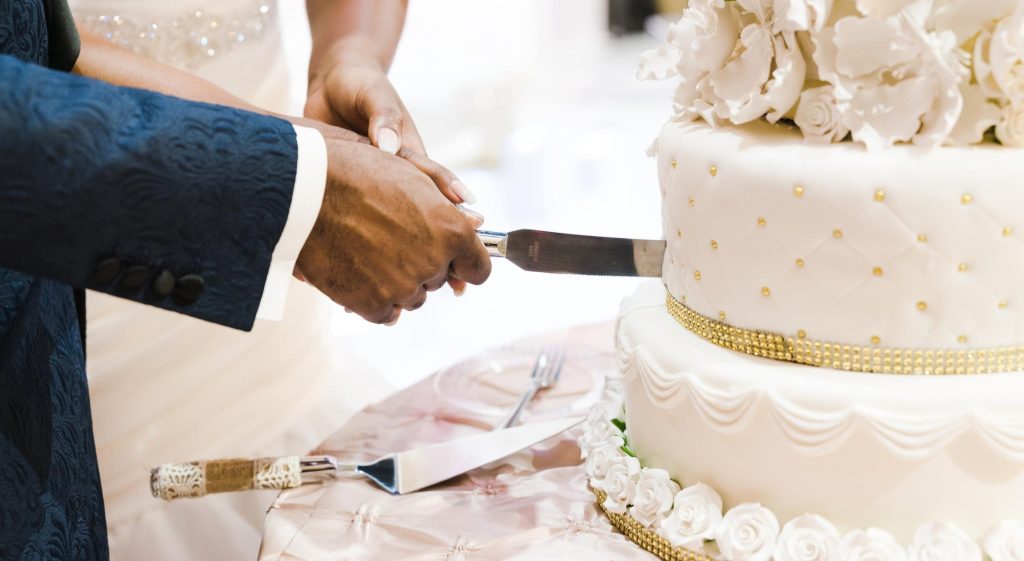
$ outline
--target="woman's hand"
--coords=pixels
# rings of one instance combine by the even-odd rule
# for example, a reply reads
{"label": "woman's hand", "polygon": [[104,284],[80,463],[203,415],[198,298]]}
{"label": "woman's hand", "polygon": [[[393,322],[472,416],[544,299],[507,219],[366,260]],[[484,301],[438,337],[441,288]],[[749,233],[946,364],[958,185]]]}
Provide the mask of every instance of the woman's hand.
{"label": "woman's hand", "polygon": [[311,68],[308,99],[304,111],[306,117],[346,128],[368,137],[373,145],[388,153],[400,155],[432,178],[440,191],[454,204],[473,204],[477,201],[471,191],[449,170],[427,158],[422,140],[411,116],[387,77],[386,71],[374,55],[350,41],[340,41],[317,59],[315,68]]}

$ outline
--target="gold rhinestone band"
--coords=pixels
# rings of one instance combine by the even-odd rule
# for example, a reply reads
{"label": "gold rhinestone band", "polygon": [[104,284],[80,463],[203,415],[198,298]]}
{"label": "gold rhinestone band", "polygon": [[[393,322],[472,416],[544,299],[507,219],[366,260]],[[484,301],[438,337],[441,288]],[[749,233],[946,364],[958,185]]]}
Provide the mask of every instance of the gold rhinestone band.
{"label": "gold rhinestone band", "polygon": [[592,489],[601,508],[605,513],[614,527],[635,543],[665,561],[713,561],[710,557],[681,547],[674,546],[664,538],[645,527],[636,520],[627,514],[613,513],[606,510],[603,505],[607,497],[604,491]]}
{"label": "gold rhinestone band", "polygon": [[806,337],[785,335],[736,327],[700,314],[667,294],[666,301],[669,313],[686,329],[721,347],[756,356],[806,365],[855,372],[912,375],[935,375],[1004,373],[1024,370],[1024,346],[1017,346],[974,349],[914,349],[862,346],[816,341]]}

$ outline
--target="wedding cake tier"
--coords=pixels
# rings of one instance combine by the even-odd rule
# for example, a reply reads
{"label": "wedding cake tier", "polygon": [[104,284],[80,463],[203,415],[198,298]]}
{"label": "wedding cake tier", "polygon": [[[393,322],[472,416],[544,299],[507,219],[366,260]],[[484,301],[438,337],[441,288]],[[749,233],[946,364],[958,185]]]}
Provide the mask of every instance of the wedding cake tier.
{"label": "wedding cake tier", "polygon": [[[1017,346],[1024,342],[1024,249],[1023,192],[1018,183],[1024,175],[1024,154],[995,145],[932,149],[904,145],[873,153],[856,144],[807,144],[796,129],[761,122],[716,128],[696,122],[666,124],[655,144],[663,199],[664,230],[668,246],[663,277],[670,293],[685,308],[728,326],[766,332],[797,341],[826,342],[860,348],[865,354],[882,349],[938,349],[957,350],[1002,347],[1004,363],[977,364],[995,371],[1024,368]],[[913,369],[914,363],[907,359],[901,366]]]}

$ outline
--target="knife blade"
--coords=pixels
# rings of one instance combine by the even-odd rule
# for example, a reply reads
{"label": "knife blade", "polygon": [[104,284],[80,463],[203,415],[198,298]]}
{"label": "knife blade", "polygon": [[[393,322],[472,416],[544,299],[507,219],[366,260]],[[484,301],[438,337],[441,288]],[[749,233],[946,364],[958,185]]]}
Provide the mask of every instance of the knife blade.
{"label": "knife blade", "polygon": [[524,270],[536,272],[609,276],[646,277],[661,277],[666,244],[665,240],[652,240],[602,237],[522,229],[506,233],[486,231],[478,231],[478,235],[492,257],[504,257]]}
{"label": "knife blade", "polygon": [[295,456],[272,458],[215,460],[160,465],[151,471],[150,487],[154,497],[163,499],[196,498],[215,493],[261,489],[288,489],[306,484],[319,483],[342,476],[365,477],[392,494],[404,494],[420,490],[500,459],[561,433],[583,421],[582,416],[535,423],[483,433],[386,455],[366,464],[346,464],[329,455],[302,457]]}

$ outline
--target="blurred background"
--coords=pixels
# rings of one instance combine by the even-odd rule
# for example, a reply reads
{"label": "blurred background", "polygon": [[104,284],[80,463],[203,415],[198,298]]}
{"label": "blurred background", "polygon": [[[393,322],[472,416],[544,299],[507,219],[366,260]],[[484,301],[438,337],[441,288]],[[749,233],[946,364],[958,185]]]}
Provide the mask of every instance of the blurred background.
{"label": "blurred background", "polygon": [[[457,299],[447,288],[432,294],[424,308],[404,315],[395,327],[374,326],[338,308],[310,288],[294,283],[288,305],[316,311],[311,316],[295,315],[276,327],[258,324],[254,334],[239,334],[176,316],[172,334],[165,314],[153,317],[147,332],[120,303],[90,298],[90,389],[113,561],[141,559],[160,560],[246,559],[256,557],[264,518],[275,492],[212,496],[199,501],[157,502],[148,496],[148,469],[157,463],[215,457],[302,454],[315,447],[362,408],[458,362],[524,338],[557,333],[571,326],[613,321],[622,298],[637,289],[638,279],[536,275],[497,259],[489,281]],[[486,229],[502,231],[529,228],[608,236],[661,238],[660,199],[654,162],[644,154],[669,115],[674,83],[637,82],[634,72],[641,52],[659,45],[668,21],[682,9],[683,0],[411,0],[405,30],[389,76],[417,123],[431,157],[453,170],[476,193]],[[77,22],[136,52],[161,58],[160,35],[170,28],[178,40],[170,60],[211,80],[256,90],[252,83],[282,75],[288,112],[302,114],[310,43],[304,4],[301,0],[134,0],[71,0]],[[156,341],[166,349],[182,348],[175,358],[154,366],[147,347]],[[328,361],[305,363],[303,354],[319,354],[326,329]],[[209,32],[221,22],[245,31],[226,36]],[[221,17],[239,10],[252,16],[248,21]],[[219,340],[232,340],[230,352]]]}

